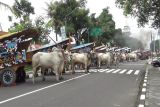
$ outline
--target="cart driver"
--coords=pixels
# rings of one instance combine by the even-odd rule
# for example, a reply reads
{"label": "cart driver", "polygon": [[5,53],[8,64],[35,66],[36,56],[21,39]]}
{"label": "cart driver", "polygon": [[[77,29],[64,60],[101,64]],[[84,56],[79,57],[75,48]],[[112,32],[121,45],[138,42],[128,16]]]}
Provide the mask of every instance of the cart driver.
{"label": "cart driver", "polygon": [[74,37],[72,37],[74,36],[70,34],[69,37],[69,43],[67,43],[68,47],[67,45],[67,49],[69,52],[72,48],[72,47],[76,46],[76,41]]}

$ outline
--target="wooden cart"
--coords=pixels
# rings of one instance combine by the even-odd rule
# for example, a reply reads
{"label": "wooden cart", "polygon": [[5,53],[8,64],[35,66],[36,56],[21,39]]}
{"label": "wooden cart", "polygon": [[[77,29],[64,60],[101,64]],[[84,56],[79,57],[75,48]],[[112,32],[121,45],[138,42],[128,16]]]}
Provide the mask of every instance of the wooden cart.
{"label": "wooden cart", "polygon": [[25,82],[26,77],[26,73],[24,69],[25,65],[30,64],[31,64],[32,58],[32,57],[36,52],[41,51],[47,51],[48,49],[53,47],[57,45],[60,46],[60,45],[64,47],[65,47],[66,42],[70,41],[68,40],[70,39],[66,39],[56,44],[45,46],[39,49],[34,50],[30,51],[27,51],[28,48],[31,42],[33,36],[37,36],[39,35],[37,31],[38,30],[33,29],[30,29],[19,32],[2,35],[0,37],[0,84],[4,86],[9,86],[14,84],[17,82]]}
{"label": "wooden cart", "polygon": [[38,34],[38,32],[34,29],[29,29],[19,32],[5,34],[0,36],[0,81],[1,85],[5,86],[9,86],[13,84],[17,81],[25,81],[25,74],[24,67],[26,63],[26,51],[30,45],[31,39],[33,36],[37,36]]}

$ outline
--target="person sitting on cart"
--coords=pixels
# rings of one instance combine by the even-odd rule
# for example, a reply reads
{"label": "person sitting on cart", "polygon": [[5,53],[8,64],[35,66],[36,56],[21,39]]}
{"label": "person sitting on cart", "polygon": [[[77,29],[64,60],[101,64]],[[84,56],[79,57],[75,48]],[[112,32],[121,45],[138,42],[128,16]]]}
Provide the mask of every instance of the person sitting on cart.
{"label": "person sitting on cart", "polygon": [[83,38],[82,38],[80,42],[80,45],[84,44],[85,42]]}
{"label": "person sitting on cart", "polygon": [[72,34],[70,32],[69,34],[69,43],[67,43],[67,50],[70,51],[75,45],[76,47],[76,41]]}

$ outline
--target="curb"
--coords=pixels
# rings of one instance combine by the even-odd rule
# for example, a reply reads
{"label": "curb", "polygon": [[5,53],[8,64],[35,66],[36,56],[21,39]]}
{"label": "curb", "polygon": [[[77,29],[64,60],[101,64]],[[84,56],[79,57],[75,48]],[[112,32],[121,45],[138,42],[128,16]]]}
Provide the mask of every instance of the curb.
{"label": "curb", "polygon": [[146,70],[144,79],[142,85],[143,83],[141,90],[140,88],[141,92],[141,93],[139,97],[139,102],[138,107],[145,107],[145,103],[147,90],[147,87],[148,83],[147,85],[148,79],[148,70]]}

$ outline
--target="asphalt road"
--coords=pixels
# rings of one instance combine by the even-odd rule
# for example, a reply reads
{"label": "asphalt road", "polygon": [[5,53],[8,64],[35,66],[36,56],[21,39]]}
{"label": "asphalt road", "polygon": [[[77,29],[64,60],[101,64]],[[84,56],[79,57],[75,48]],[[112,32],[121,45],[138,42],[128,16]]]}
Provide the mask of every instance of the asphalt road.
{"label": "asphalt road", "polygon": [[119,68],[112,67],[109,69],[104,67],[97,72],[96,71],[91,69],[92,72],[88,74],[81,73],[77,73],[74,75],[66,75],[64,76],[64,80],[58,83],[55,81],[55,77],[51,76],[47,78],[45,82],[42,82],[40,78],[36,78],[36,84],[33,85],[31,80],[29,79],[26,83],[11,87],[1,87],[0,90],[0,107],[135,107],[135,103],[136,103],[139,83],[138,80],[140,74],[144,71],[144,67],[143,66],[145,61],[141,61],[137,62],[129,62],[120,64]]}

